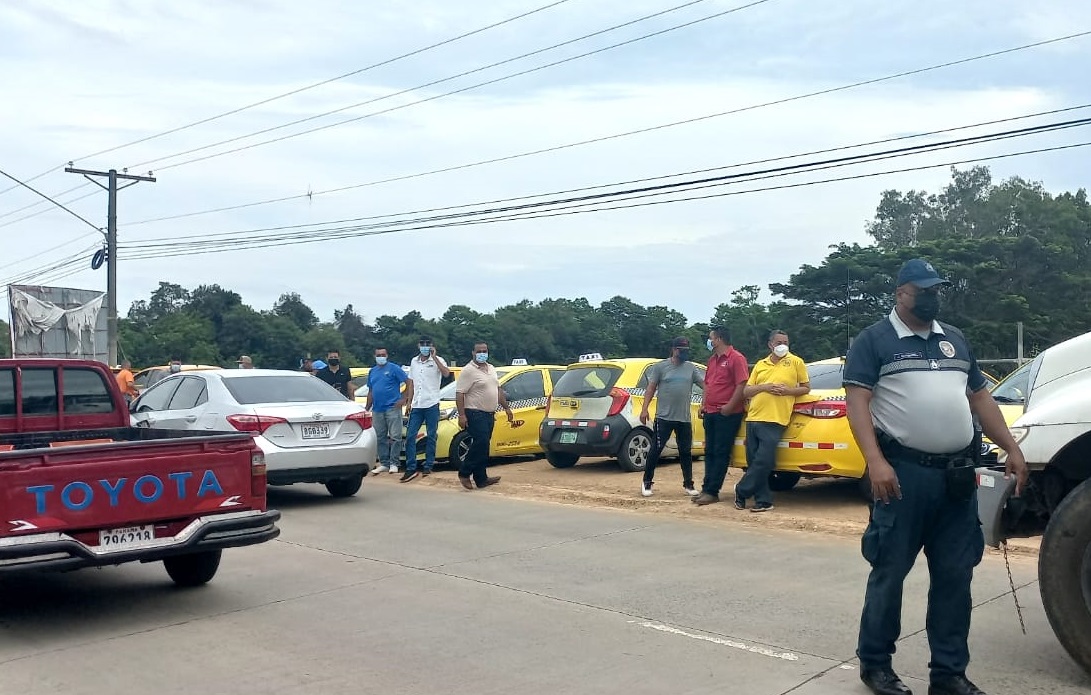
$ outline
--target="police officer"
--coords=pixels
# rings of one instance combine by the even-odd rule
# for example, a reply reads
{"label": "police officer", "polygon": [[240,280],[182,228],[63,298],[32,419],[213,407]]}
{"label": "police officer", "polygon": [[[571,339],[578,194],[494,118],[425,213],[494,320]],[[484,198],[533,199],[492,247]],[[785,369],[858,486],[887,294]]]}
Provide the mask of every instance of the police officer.
{"label": "police officer", "polygon": [[1006,452],[1007,475],[1017,475],[1017,495],[1028,477],[1025,461],[986,385],[966,338],[956,327],[936,321],[942,287],[949,285],[926,260],[914,259],[903,264],[896,282],[895,307],[888,317],[862,330],[849,351],[844,373],[849,423],[865,458],[874,498],[870,522],[861,540],[862,553],[872,567],[866,589],[857,649],[863,682],[877,695],[905,695],[911,692],[892,669],[892,656],[900,632],[903,583],[922,547],[927,557],[931,584],[927,608],[927,634],[931,650],[929,695],[975,695],[983,692],[967,679],[972,573],[983,555],[984,541],[977,517],[976,478],[973,465],[977,441],[973,420],[975,414],[985,433]]}

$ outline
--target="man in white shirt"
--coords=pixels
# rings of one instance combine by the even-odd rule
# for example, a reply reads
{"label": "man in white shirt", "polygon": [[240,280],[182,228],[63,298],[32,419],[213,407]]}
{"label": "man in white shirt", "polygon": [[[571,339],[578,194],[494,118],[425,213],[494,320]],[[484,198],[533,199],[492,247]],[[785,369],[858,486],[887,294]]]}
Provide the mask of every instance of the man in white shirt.
{"label": "man in white shirt", "polygon": [[[405,442],[406,470],[399,482],[407,482],[431,473],[435,462],[437,433],[439,417],[439,396],[441,381],[451,373],[444,360],[437,355],[432,339],[427,336],[421,336],[418,342],[419,355],[410,361],[407,401],[408,424]],[[422,471],[417,471],[417,435],[423,423],[426,429],[425,446],[425,458]]]}

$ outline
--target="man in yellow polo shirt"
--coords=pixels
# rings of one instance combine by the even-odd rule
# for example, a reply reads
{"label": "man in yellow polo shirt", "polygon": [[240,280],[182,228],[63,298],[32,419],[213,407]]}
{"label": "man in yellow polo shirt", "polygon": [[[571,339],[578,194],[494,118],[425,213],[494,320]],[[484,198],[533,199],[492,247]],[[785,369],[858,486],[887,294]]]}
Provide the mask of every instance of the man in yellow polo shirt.
{"label": "man in yellow polo shirt", "polygon": [[752,513],[773,510],[773,498],[769,483],[770,475],[774,470],[778,445],[791,417],[796,398],[810,392],[809,376],[804,361],[789,352],[788,335],[782,330],[771,331],[768,344],[771,353],[755,365],[744,389],[744,397],[748,398],[746,441],[747,470],[735,489],[735,508],[745,510],[747,500],[752,496],[755,501]]}

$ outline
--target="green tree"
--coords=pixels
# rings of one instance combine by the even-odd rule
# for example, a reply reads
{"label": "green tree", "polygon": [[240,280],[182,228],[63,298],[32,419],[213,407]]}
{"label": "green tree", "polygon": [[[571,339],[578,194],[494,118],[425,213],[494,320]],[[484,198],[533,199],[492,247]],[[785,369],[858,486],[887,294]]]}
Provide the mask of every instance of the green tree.
{"label": "green tree", "polygon": [[273,307],[273,314],[288,319],[302,331],[307,331],[315,327],[318,323],[318,318],[310,307],[305,304],[298,293],[293,292],[282,294]]}

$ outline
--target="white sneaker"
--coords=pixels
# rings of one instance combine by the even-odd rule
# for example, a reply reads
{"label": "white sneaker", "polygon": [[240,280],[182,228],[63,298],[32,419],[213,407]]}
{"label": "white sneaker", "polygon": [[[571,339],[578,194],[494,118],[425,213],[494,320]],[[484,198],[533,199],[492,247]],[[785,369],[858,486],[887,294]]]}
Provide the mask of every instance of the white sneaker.
{"label": "white sneaker", "polygon": [[683,487],[686,494],[692,497],[696,497],[700,494],[698,490],[694,488],[689,488]]}
{"label": "white sneaker", "polygon": [[397,466],[391,466],[389,469],[389,473],[394,474],[395,474],[399,472],[399,467]]}
{"label": "white sneaker", "polygon": [[642,497],[649,497],[653,495],[652,488],[652,483],[642,483],[641,491]]}
{"label": "white sneaker", "polygon": [[387,472],[389,469],[389,467],[385,465],[378,465],[370,472],[373,474],[377,474]]}

